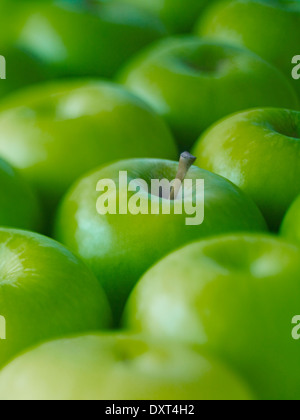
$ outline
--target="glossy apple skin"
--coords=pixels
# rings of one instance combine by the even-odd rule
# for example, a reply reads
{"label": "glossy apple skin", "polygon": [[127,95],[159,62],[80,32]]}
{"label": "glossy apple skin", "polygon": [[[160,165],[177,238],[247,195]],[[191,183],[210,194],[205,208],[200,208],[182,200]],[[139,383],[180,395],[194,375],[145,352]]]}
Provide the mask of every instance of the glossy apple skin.
{"label": "glossy apple skin", "polygon": [[295,241],[299,243],[300,241],[300,196],[298,196],[289,209],[286,214],[283,221],[281,228],[281,233],[282,235],[290,240]]}
{"label": "glossy apple skin", "polygon": [[[170,215],[156,215],[108,214],[104,216],[97,213],[96,204],[101,194],[95,190],[100,179],[110,179],[114,181],[119,192],[119,171],[128,171],[128,180],[139,178],[146,180],[167,178],[171,180],[175,179],[178,166],[177,162],[158,160],[136,159],[127,161],[121,161],[98,170],[81,179],[69,192],[61,205],[57,219],[55,237],[74,251],[89,265],[103,286],[109,298],[117,322],[122,312],[124,304],[130,292],[142,274],[155,262],[173,250],[193,240],[215,234],[236,231],[260,231],[266,229],[265,222],[257,208],[239,189],[225,179],[195,167],[190,170],[187,179],[205,179],[205,220],[201,226],[186,226],[186,214],[175,215],[173,210]],[[158,199],[147,195],[149,207],[152,199]],[[192,200],[195,204],[195,191]],[[134,194],[129,192],[128,199]],[[174,209],[174,202],[170,208]]]}
{"label": "glossy apple skin", "polygon": [[219,42],[205,40],[194,37],[177,37],[161,41],[141,54],[126,66],[119,76],[120,81],[128,88],[145,100],[169,123],[180,145],[185,148],[190,148],[204,130],[221,118],[234,112],[255,107],[270,106],[294,109],[299,107],[297,96],[289,82],[277,69],[249,51],[245,50]]}
{"label": "glossy apple skin", "polygon": [[204,168],[227,178],[237,185],[255,201],[264,215],[270,227],[274,230],[278,229],[287,210],[300,191],[300,168],[299,164],[300,146],[300,112],[280,109],[255,109],[231,116],[218,123],[206,132],[195,145],[194,153],[198,158],[198,164]]}
{"label": "glossy apple skin", "polygon": [[52,77],[89,76],[111,77],[125,61],[138,51],[150,43],[166,35],[167,31],[161,21],[153,16],[149,16],[135,8],[126,8],[121,5],[116,5],[112,2],[100,2],[97,6],[75,3],[61,3],[34,1],[21,2],[10,11],[10,24],[9,28],[12,42],[30,55],[36,57],[49,71]]}
{"label": "glossy apple skin", "polygon": [[108,82],[85,80],[53,82],[29,88],[8,98],[2,104],[0,111],[0,154],[21,171],[38,192],[47,206],[53,209],[66,191],[76,179],[89,170],[116,159],[138,157],[177,158],[177,148],[168,128],[162,120],[142,101],[117,85]]}
{"label": "glossy apple skin", "polygon": [[[300,33],[300,4],[296,1],[254,0],[250,1],[236,0],[216,2],[200,19],[197,32],[200,36],[204,36],[214,40],[221,40],[236,45],[243,46],[253,51],[283,71],[287,77],[291,80],[291,60],[298,52]],[[300,95],[300,89],[298,81],[293,81],[293,85]]]}
{"label": "glossy apple skin", "polygon": [[126,326],[132,329],[146,334],[180,342],[197,343],[205,350],[218,357],[239,372],[250,385],[260,399],[299,399],[300,372],[299,361],[299,343],[292,339],[292,318],[299,313],[300,273],[300,248],[273,236],[241,234],[214,238],[189,245],[165,258],[153,268],[141,279],[129,300],[124,317]]}
{"label": "glossy apple skin", "polygon": [[151,400],[247,400],[252,399],[253,395],[245,384],[225,366],[194,350],[179,345],[170,347],[167,343],[154,341],[130,335],[99,334],[68,338],[43,344],[13,361],[0,373],[0,400]]}
{"label": "glossy apple skin", "polygon": [[131,4],[137,6],[158,17],[163,21],[171,33],[181,33],[190,32],[195,24],[200,14],[209,2],[208,0],[149,0],[119,0],[120,3]]}
{"label": "glossy apple skin", "polygon": [[0,200],[0,225],[24,229],[39,231],[42,227],[43,219],[39,202],[35,194],[24,179],[6,162],[0,159],[0,183],[1,187]]}
{"label": "glossy apple skin", "polygon": [[106,296],[96,279],[81,261],[61,245],[46,237],[30,232],[0,228],[0,313],[6,320],[6,340],[1,340],[0,349],[0,366],[2,366],[19,352],[40,342],[70,334],[104,329],[110,326],[111,315]]}

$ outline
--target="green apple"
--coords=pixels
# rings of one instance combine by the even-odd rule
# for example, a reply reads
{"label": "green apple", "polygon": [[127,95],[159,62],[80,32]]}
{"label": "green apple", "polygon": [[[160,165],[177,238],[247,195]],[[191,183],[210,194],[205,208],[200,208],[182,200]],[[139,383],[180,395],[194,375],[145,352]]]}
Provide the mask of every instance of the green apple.
{"label": "green apple", "polygon": [[[218,40],[245,47],[253,51],[282,70],[291,81],[291,75],[292,67],[291,62],[293,57],[299,53],[300,23],[300,4],[298,0],[291,1],[287,0],[229,0],[215,3],[200,20],[197,31],[200,36],[204,36],[214,40]],[[300,83],[294,82],[295,87],[300,94]]]}
{"label": "green apple", "polygon": [[209,2],[209,0],[138,0],[118,0],[122,3],[135,5],[160,18],[166,25],[169,30],[173,33],[182,33],[191,31],[199,16]]}
{"label": "green apple", "polygon": [[142,101],[117,85],[107,82],[88,80],[52,82],[26,89],[6,99],[0,106],[0,154],[21,171],[36,189],[46,204],[52,209],[70,186],[79,176],[99,165],[122,158],[143,157],[175,158],[177,154],[175,143],[165,123]]}
{"label": "green apple", "polygon": [[[6,79],[0,79],[0,100],[9,93],[13,91],[34,83],[43,81],[43,80],[47,79],[47,72],[34,58],[29,56],[22,51],[14,47],[4,48],[2,48],[0,44],[0,53],[5,59]],[[1,75],[1,68],[0,73]]]}
{"label": "green apple", "polygon": [[101,1],[96,7],[86,1],[78,4],[74,2],[64,3],[33,1],[20,2],[17,8],[15,4],[10,5],[10,17],[2,15],[0,22],[9,19],[9,29],[11,42],[41,62],[51,72],[52,76],[98,76],[111,77],[126,60],[146,45],[166,35],[166,30],[163,24],[153,16],[149,16],[135,8],[126,7],[109,2]]}
{"label": "green apple", "polygon": [[234,112],[254,107],[269,106],[289,108],[298,108],[297,96],[290,84],[278,70],[251,52],[218,42],[203,40],[193,37],[179,37],[164,40],[142,53],[136,58],[121,72],[120,80],[124,85],[147,101],[158,113],[164,117],[173,130],[180,144],[185,148],[190,148],[202,132],[209,126],[221,118]]}
{"label": "green apple", "polygon": [[[0,314],[2,321],[5,320],[6,340],[0,340],[0,366],[2,366],[18,353],[42,341],[63,336],[69,334],[91,331],[108,327],[110,323],[110,311],[107,299],[97,280],[81,261],[61,245],[50,239],[31,232],[0,228]],[[3,333],[3,321],[1,332]]]}
{"label": "green apple", "polygon": [[0,400],[137,400],[248,400],[253,398],[247,386],[232,372],[226,367],[209,357],[202,355],[196,351],[179,345],[175,346],[130,335],[112,334],[97,334],[68,338],[46,343],[18,357],[0,373]]}
{"label": "green apple", "polygon": [[204,168],[227,178],[237,185],[253,199],[262,211],[270,227],[274,230],[278,229],[287,210],[300,191],[300,168],[299,164],[300,146],[300,112],[280,109],[255,109],[231,116],[218,123],[206,132],[199,140],[194,149],[194,154],[199,158],[198,163]]}
{"label": "green apple", "polygon": [[273,236],[240,234],[229,236],[222,236],[191,244],[167,257],[150,270],[140,281],[129,300],[125,313],[125,324],[131,329],[178,342],[195,343],[232,367],[243,376],[260,399],[300,399],[300,390],[299,343],[292,339],[292,318],[299,313],[300,277],[300,252],[299,248]]}
{"label": "green apple", "polygon": [[293,240],[299,242],[300,240],[300,196],[298,196],[289,209],[283,221],[281,228],[281,234],[291,240]]}
{"label": "green apple", "polygon": [[[1,0],[0,9],[0,55],[5,59],[5,65],[0,60],[0,101],[7,93],[33,83],[45,80],[48,76],[46,69],[33,57],[25,52],[21,49],[13,45],[12,36],[9,25],[11,21],[8,17],[9,14],[14,12],[10,1]],[[5,80],[2,73],[6,73],[6,78]],[[13,8],[18,9],[16,5]]]}
{"label": "green apple", "polygon": [[1,159],[0,160],[0,183],[1,187],[0,202],[0,226],[6,226],[31,230],[40,230],[42,227],[42,219],[41,210],[36,195],[25,181],[10,165]]}
{"label": "green apple", "polygon": [[[148,188],[154,179],[166,179],[170,181],[175,179],[178,166],[177,162],[155,159],[135,159],[119,162],[103,167],[84,177],[76,183],[64,199],[58,214],[55,234],[56,238],[78,254],[91,268],[106,291],[117,322],[122,312],[124,304],[130,292],[142,274],[155,262],[170,252],[190,241],[213,234],[237,231],[260,231],[266,229],[265,223],[255,204],[235,186],[223,178],[193,166],[188,173],[188,179],[193,181],[193,187],[184,189],[186,204],[194,208],[194,216],[188,216],[184,210],[181,214],[175,214],[175,207],[180,199],[180,195],[174,200],[159,197]],[[97,206],[99,199],[106,198],[106,193],[97,192],[96,187],[99,181],[108,179],[115,185],[115,191],[111,190],[108,200],[111,211],[99,212]],[[140,188],[140,208],[136,213],[129,210],[129,205],[136,195],[135,191],[126,191],[136,181],[136,188]],[[205,203],[202,195],[194,186],[197,181],[203,179],[205,183]],[[160,211],[155,213],[150,211],[154,202],[160,206]],[[120,181],[120,173],[127,171],[127,181]],[[162,206],[170,205],[169,214],[163,214]],[[205,215],[202,225],[201,214],[202,207]],[[191,220],[198,221],[196,225],[190,225]],[[143,180],[145,184],[140,186],[139,180]],[[121,209],[121,201],[123,209],[125,201],[125,211]]]}

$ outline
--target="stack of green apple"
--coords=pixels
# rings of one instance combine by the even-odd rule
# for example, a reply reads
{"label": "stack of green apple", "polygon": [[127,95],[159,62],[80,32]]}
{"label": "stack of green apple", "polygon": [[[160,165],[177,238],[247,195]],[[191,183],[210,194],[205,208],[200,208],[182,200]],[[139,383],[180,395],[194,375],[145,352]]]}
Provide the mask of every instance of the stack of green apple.
{"label": "stack of green apple", "polygon": [[[3,0],[0,6],[0,54],[7,59],[7,79],[0,82],[0,400],[211,400],[300,399],[300,369],[297,341],[292,338],[292,319],[300,313],[300,119],[299,86],[291,79],[292,57],[297,53],[300,25],[300,2],[293,0],[183,0],[99,0],[23,1]],[[174,212],[177,197],[158,196],[140,187],[144,199],[137,214],[100,214],[97,210],[99,180],[114,180],[117,195],[109,197],[111,206],[118,208],[125,191],[118,174],[127,171],[127,188],[132,180],[145,180],[149,188],[153,179],[175,179],[178,174],[178,157],[187,149],[198,159],[185,171],[186,180],[204,180],[205,197],[191,190],[186,199],[190,206],[204,208],[204,222],[197,225],[186,225],[186,215]],[[164,205],[167,199],[172,214],[146,214],[153,201]],[[127,203],[134,197],[134,191],[126,191]]]}

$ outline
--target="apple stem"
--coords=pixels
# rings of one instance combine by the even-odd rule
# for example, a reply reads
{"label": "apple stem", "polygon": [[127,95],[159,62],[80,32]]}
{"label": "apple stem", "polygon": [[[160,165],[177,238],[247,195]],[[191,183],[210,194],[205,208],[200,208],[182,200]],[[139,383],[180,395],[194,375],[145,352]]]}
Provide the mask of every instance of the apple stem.
{"label": "apple stem", "polygon": [[176,183],[174,184],[176,185],[171,188],[170,196],[170,200],[174,201],[177,197],[180,190],[182,184],[188,172],[191,167],[195,162],[197,158],[189,153],[190,152],[183,152],[180,157],[178,171],[177,170],[176,180],[180,180],[180,183]]}

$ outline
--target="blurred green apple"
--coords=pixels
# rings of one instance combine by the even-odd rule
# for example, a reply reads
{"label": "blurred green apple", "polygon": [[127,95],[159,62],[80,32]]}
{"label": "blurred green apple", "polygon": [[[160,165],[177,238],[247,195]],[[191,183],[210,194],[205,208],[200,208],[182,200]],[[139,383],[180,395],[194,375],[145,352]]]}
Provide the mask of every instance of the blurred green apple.
{"label": "blurred green apple", "polygon": [[14,14],[14,10],[18,10],[20,3],[12,6],[11,0],[1,0],[0,5],[0,55],[4,57],[6,62],[4,67],[6,71],[6,79],[2,78],[3,69],[1,64],[0,71],[0,100],[10,92],[31,84],[33,83],[42,81],[48,78],[47,70],[32,55],[28,54],[13,44],[12,35],[10,25],[13,20],[12,15]]}
{"label": "blurred green apple", "polygon": [[260,399],[300,399],[300,390],[299,343],[292,339],[292,318],[299,313],[300,279],[300,249],[275,237],[260,235],[235,235],[214,238],[190,245],[172,254],[160,262],[145,275],[138,284],[129,301],[125,314],[126,325],[131,329],[178,342],[197,343],[204,349],[230,365],[245,378]]}
{"label": "blurred green apple", "polygon": [[300,191],[300,167],[299,163],[300,149],[300,112],[280,109],[255,109],[231,116],[218,123],[205,133],[199,140],[194,149],[194,153],[198,158],[199,165],[204,168],[227,178],[237,185],[253,199],[262,211],[270,227],[274,230],[278,229],[287,210]]}
{"label": "blurred green apple", "polygon": [[0,80],[0,100],[9,93],[13,91],[34,83],[43,81],[43,80],[47,79],[47,71],[32,57],[17,48],[12,47],[6,48],[1,47],[1,40],[0,42],[0,53],[5,59],[6,63],[5,67],[6,73],[6,79]]}
{"label": "blurred green apple", "polygon": [[296,240],[294,241],[300,242],[300,196],[298,196],[296,200],[293,203],[286,214],[281,227],[281,234],[291,240]]}
{"label": "blurred green apple", "polygon": [[165,123],[143,102],[117,85],[106,82],[85,80],[69,81],[54,82],[26,89],[6,99],[0,106],[0,154],[21,171],[37,190],[46,204],[52,209],[70,186],[79,176],[95,167],[115,159],[138,157],[149,157],[174,158],[178,155],[175,143]]}
{"label": "blurred green apple", "polygon": [[[292,67],[291,62],[293,57],[299,53],[300,25],[300,4],[299,0],[230,0],[215,3],[200,20],[197,31],[200,36],[204,36],[214,40],[218,40],[245,47],[253,51],[283,71],[290,80],[292,80],[291,75]],[[300,94],[300,83],[294,81],[294,86]]]}
{"label": "blurred green apple", "polygon": [[111,77],[126,60],[146,45],[166,35],[166,30],[163,24],[156,18],[134,8],[117,5],[113,2],[99,1],[96,7],[86,1],[81,4],[74,2],[46,2],[33,0],[10,5],[10,15],[1,15],[0,22],[4,20],[9,21],[8,29],[12,43],[41,62],[53,76],[98,76]]}
{"label": "blurred green apple", "polygon": [[180,144],[185,148],[190,148],[202,132],[209,126],[221,118],[234,112],[254,107],[270,106],[292,108],[298,108],[298,101],[297,96],[290,84],[278,70],[251,52],[235,47],[217,42],[204,40],[193,37],[178,37],[164,40],[142,53],[136,58],[121,72],[120,79],[122,83],[149,103],[158,113],[164,117],[173,130]]}
{"label": "blurred green apple", "polygon": [[181,33],[190,32],[195,24],[200,14],[209,2],[209,0],[118,0],[122,3],[134,5],[160,18],[172,33]]}
{"label": "blurred green apple", "polygon": [[24,179],[6,162],[0,159],[0,184],[1,188],[0,201],[0,226],[6,226],[31,230],[40,230],[42,227],[42,218],[40,206],[36,196]]}
{"label": "blurred green apple", "polygon": [[253,398],[247,386],[232,372],[228,368],[208,357],[200,354],[196,351],[179,345],[175,346],[129,335],[103,335],[98,334],[75,337],[46,343],[18,357],[0,373],[0,400],[137,400],[248,400]]}
{"label": "blurred green apple", "polygon": [[0,316],[5,318],[6,334],[6,340],[0,340],[0,366],[2,366],[19,352],[42,341],[69,334],[85,332],[106,328],[110,325],[110,311],[108,303],[102,289],[96,279],[86,267],[70,252],[61,245],[52,240],[34,233],[22,231],[0,228]]}
{"label": "blurred green apple", "polygon": [[[198,179],[205,179],[205,204],[202,195],[194,187],[185,190],[186,205],[193,206],[193,215],[189,216],[184,212],[175,215],[175,207],[179,199],[162,198],[148,191],[153,180],[166,179],[170,181],[175,179],[178,164],[172,161],[143,159],[134,159],[120,162],[101,168],[88,175],[75,184],[64,200],[58,215],[55,234],[56,238],[78,254],[91,268],[108,294],[116,320],[118,320],[128,295],[142,274],[155,262],[173,250],[193,240],[215,234],[236,231],[260,231],[267,228],[261,214],[251,200],[232,184],[223,178],[193,166],[186,177],[196,183]],[[109,198],[110,206],[115,207],[116,211],[98,214],[97,202],[105,193],[97,192],[96,187],[99,181],[109,179],[116,187]],[[120,202],[130,203],[135,195],[134,191],[127,191],[127,187],[136,182],[136,188],[140,188],[141,200],[139,214],[121,210]],[[203,206],[205,216],[203,224],[187,225],[187,217],[202,218],[198,214]],[[127,171],[128,180],[125,185],[118,179],[122,171]],[[149,210],[155,202],[161,210],[154,214]],[[162,214],[162,206],[170,205],[169,214]],[[140,185],[139,179],[144,180],[147,186]]]}

